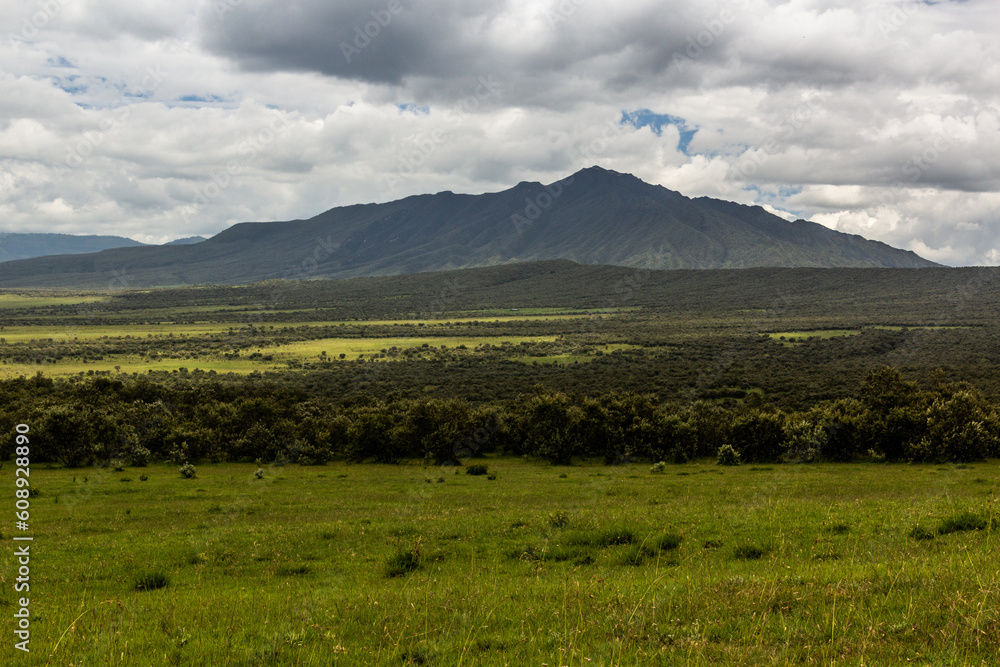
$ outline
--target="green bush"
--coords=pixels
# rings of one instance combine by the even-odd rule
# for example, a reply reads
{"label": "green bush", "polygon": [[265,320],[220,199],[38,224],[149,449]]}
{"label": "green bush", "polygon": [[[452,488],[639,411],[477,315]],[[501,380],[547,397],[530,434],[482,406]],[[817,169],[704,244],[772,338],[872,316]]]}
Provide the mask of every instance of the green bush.
{"label": "green bush", "polygon": [[145,467],[149,464],[152,455],[149,449],[137,443],[126,450],[125,455],[128,465],[132,467]]}
{"label": "green bush", "polygon": [[717,451],[717,464],[725,466],[738,466],[741,462],[740,454],[729,444],[723,444]]}
{"label": "green bush", "polygon": [[467,466],[465,471],[467,475],[479,476],[488,474],[488,464],[473,464],[468,466]]}
{"label": "green bush", "polygon": [[189,479],[196,477],[196,469],[194,465],[188,463],[180,466],[178,470],[182,477]]}
{"label": "green bush", "polygon": [[983,460],[989,455],[993,447],[995,437],[988,429],[991,419],[989,408],[976,392],[961,389],[948,398],[938,397],[927,410],[927,436],[921,441],[915,458],[928,461],[950,461],[967,462]]}
{"label": "green bush", "polygon": [[804,419],[790,420],[784,427],[785,442],[783,446],[785,450],[784,459],[789,462],[802,463],[812,463],[820,454],[825,437],[823,427]]}

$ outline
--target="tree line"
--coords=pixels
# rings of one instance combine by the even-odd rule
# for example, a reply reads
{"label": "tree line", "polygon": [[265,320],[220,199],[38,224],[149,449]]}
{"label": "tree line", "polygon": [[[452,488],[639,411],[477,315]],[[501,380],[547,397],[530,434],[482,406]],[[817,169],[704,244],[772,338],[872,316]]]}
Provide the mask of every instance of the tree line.
{"label": "tree line", "polygon": [[[261,379],[245,378],[239,381],[158,383],[145,378],[99,378],[70,382],[37,376],[0,382],[0,427],[9,434],[17,423],[28,423],[33,431],[33,460],[72,467],[119,462],[138,467],[154,462],[246,461],[317,464],[332,460],[390,463],[419,458],[436,465],[451,464],[486,455],[523,456],[565,465],[579,459],[600,459],[609,464],[636,461],[684,462],[715,455],[728,444],[744,462],[762,463],[859,460],[965,462],[1000,456],[1000,418],[997,408],[968,384],[939,381],[921,387],[890,366],[869,372],[854,397],[825,401],[803,410],[781,410],[756,390],[739,399],[697,400],[684,404],[661,402],[655,395],[615,391],[597,394],[566,393],[541,387],[506,400],[475,404],[460,398],[420,398],[358,394],[339,401]],[[5,437],[0,455],[11,457],[14,439]]]}

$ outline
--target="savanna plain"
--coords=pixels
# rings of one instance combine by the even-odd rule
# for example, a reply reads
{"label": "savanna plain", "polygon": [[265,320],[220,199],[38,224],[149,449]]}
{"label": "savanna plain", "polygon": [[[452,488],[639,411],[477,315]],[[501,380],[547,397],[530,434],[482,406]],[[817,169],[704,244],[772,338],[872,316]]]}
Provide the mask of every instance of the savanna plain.
{"label": "savanna plain", "polygon": [[[1,474],[11,518],[2,525],[3,664],[98,665],[615,665],[682,664],[993,665],[1000,645],[998,421],[997,274],[993,269],[652,271],[550,262],[414,276],[224,287],[67,292],[17,291],[0,295]],[[16,425],[30,426],[31,655],[15,650],[15,440]]]}

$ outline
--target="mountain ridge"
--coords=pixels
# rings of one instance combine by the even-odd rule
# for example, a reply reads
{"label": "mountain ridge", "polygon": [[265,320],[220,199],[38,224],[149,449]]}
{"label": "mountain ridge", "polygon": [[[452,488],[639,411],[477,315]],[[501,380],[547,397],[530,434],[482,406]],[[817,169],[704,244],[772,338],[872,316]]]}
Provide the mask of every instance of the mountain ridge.
{"label": "mountain ridge", "polygon": [[137,247],[145,245],[130,238],[110,235],[79,235],[48,233],[34,233],[0,232],[0,262],[60,254],[86,254],[119,247]]}
{"label": "mountain ridge", "polygon": [[703,197],[693,199],[659,185],[649,185],[634,176],[592,166],[551,184],[524,181],[504,191],[476,195],[445,192],[415,195],[382,204],[358,204],[334,208],[306,220],[239,223],[202,242],[189,245],[120,248],[93,254],[20,260],[0,265],[0,286],[61,286],[106,283],[108,275],[125,275],[136,287],[194,284],[239,284],[274,278],[340,278],[402,274],[555,259],[653,269],[742,268],[771,266],[905,268],[937,266],[913,253],[829,229],[811,221],[789,222],[760,208]]}

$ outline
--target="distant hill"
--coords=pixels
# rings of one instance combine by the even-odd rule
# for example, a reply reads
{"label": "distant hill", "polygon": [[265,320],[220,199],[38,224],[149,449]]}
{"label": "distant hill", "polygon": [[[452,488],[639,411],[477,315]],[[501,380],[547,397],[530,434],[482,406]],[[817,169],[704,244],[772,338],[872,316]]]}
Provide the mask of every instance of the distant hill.
{"label": "distant hill", "polygon": [[40,258],[0,264],[0,286],[78,286],[107,284],[108,275],[124,276],[131,286],[247,283],[271,278],[340,278],[401,274],[554,259],[652,269],[692,269],[770,267],[845,267],[916,268],[936,265],[912,253],[805,221],[788,222],[760,208],[707,198],[692,199],[629,175],[592,167],[551,185],[525,182],[502,192],[463,196],[451,192],[414,196],[392,202],[334,208],[311,219],[286,222],[241,223],[197,244],[115,249],[88,255]]}
{"label": "distant hill", "polygon": [[39,257],[49,255],[82,254],[97,252],[111,248],[144,246],[144,244],[125,237],[111,236],[83,236],[63,234],[33,233],[10,233],[0,232],[0,262]]}
{"label": "distant hill", "polygon": [[179,238],[162,245],[183,245],[199,243],[207,239],[206,237],[198,236],[190,236],[192,237]]}

